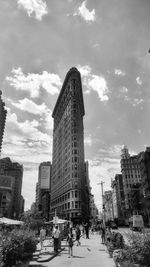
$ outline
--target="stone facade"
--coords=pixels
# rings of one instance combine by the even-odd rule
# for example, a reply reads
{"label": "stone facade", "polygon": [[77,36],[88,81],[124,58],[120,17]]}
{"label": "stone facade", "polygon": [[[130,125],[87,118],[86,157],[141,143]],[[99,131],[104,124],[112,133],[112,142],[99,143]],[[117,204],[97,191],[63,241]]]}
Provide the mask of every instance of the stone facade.
{"label": "stone facade", "polygon": [[78,222],[82,220],[87,220],[89,216],[89,201],[87,179],[84,156],[84,139],[83,116],[85,115],[81,79],[80,72],[75,68],[71,68],[67,74],[54,109],[52,116],[54,118],[53,141],[52,168],[51,191],[51,219],[54,215],[56,210],[58,217],[70,219],[75,222]]}
{"label": "stone facade", "polygon": [[13,162],[9,159],[11,158],[2,158],[4,159],[0,159],[0,173],[1,175],[13,177],[14,181],[12,189],[12,205],[10,217],[13,218],[18,218],[18,217],[20,214],[21,207],[20,206],[22,202],[21,194],[22,186],[23,170],[23,166],[16,162]]}
{"label": "stone facade", "polygon": [[1,97],[2,93],[0,90],[0,153],[1,155],[1,151],[3,138],[4,131],[6,118],[7,112],[6,107],[5,109],[5,104],[2,100]]}
{"label": "stone facade", "polygon": [[141,176],[140,167],[138,161],[138,157],[137,155],[133,156],[130,156],[128,149],[125,145],[122,150],[121,159],[121,170],[123,182],[124,195],[125,201],[125,207],[126,213],[127,211],[126,217],[130,217],[132,211],[131,210],[131,201],[132,203],[131,195],[130,193],[133,186],[141,182]]}

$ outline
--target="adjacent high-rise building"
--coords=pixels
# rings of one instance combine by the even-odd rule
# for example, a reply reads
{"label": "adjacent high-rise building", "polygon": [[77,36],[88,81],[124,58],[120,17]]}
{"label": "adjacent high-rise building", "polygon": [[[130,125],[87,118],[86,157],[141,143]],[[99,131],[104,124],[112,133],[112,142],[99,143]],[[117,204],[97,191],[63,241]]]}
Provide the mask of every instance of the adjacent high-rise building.
{"label": "adjacent high-rise building", "polygon": [[22,203],[22,199],[21,194],[22,186],[23,170],[23,166],[16,162],[13,162],[9,159],[11,158],[2,158],[4,159],[0,159],[0,174],[3,178],[3,180],[5,183],[7,179],[8,181],[8,177],[12,177],[13,183],[12,181],[11,190],[11,204],[12,204],[10,217],[13,218],[18,218],[19,214],[20,216],[20,212],[22,209],[21,207]]}
{"label": "adjacent high-rise building", "polygon": [[0,173],[0,217],[2,216],[7,217],[11,217],[12,212],[13,200],[13,194],[14,182],[14,178],[10,176],[2,175]]}
{"label": "adjacent high-rise building", "polygon": [[141,174],[141,190],[143,194],[143,196],[140,201],[141,201],[141,205],[142,213],[144,217],[145,225],[149,227],[150,225],[150,147],[146,147],[146,149],[145,151],[138,154],[138,161],[140,166]]}
{"label": "adjacent high-rise building", "polygon": [[111,221],[114,220],[113,204],[112,201],[112,191],[110,190],[106,191],[105,190],[103,198],[104,210],[104,218],[105,222]]}
{"label": "adjacent high-rise building", "polygon": [[2,93],[0,90],[0,154],[1,156],[1,152],[3,137],[4,131],[6,118],[7,112],[6,107],[5,109],[5,104],[2,100],[1,97]]}
{"label": "adjacent high-rise building", "polygon": [[36,205],[38,210],[42,212],[44,218],[48,220],[49,218],[50,200],[50,194],[51,176],[51,172],[52,166],[50,161],[46,162],[42,162],[39,166],[38,181],[36,185]]}
{"label": "adjacent high-rise building", "polygon": [[126,217],[130,216],[132,211],[131,210],[132,203],[131,194],[131,190],[134,184],[135,185],[142,182],[141,181],[141,177],[140,166],[138,161],[138,157],[137,155],[133,156],[130,156],[128,149],[125,145],[122,150],[121,159],[121,170],[123,183],[124,193],[125,204],[125,208],[128,214],[126,214]]}
{"label": "adjacent high-rise building", "polygon": [[51,190],[51,210],[50,214],[52,218],[56,212],[59,217],[70,219],[75,222],[83,220],[88,220],[89,216],[89,201],[87,179],[84,156],[84,139],[83,116],[85,115],[81,79],[80,72],[75,68],[71,68],[67,74],[55,106],[53,112],[52,117],[54,118],[53,141],[52,167]]}
{"label": "adjacent high-rise building", "polygon": [[122,174],[117,174],[116,173],[114,181],[113,179],[111,183],[112,191],[112,195],[113,207],[114,219],[117,219],[119,224],[123,224],[125,219],[124,213],[125,207],[124,192],[123,183]]}

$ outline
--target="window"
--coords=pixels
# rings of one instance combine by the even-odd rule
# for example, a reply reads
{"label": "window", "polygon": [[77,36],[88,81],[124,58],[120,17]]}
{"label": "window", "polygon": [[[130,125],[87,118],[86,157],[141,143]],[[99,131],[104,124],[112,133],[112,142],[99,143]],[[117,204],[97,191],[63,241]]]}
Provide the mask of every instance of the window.
{"label": "window", "polygon": [[75,207],[77,210],[78,206],[78,201],[75,201]]}

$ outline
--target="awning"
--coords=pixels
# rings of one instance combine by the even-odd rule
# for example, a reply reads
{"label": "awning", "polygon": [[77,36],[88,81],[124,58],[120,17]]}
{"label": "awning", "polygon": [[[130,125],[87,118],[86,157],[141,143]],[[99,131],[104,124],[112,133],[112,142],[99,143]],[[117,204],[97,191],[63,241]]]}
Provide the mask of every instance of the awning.
{"label": "awning", "polygon": [[25,222],[11,219],[5,217],[1,217],[3,218],[0,218],[0,224],[9,225],[23,225],[24,223]]}
{"label": "awning", "polygon": [[[63,224],[71,221],[67,220],[61,219],[58,218],[57,222],[56,223],[57,224]],[[55,221],[53,220],[52,220],[48,222],[45,222],[45,224],[50,224],[51,223],[55,224]]]}

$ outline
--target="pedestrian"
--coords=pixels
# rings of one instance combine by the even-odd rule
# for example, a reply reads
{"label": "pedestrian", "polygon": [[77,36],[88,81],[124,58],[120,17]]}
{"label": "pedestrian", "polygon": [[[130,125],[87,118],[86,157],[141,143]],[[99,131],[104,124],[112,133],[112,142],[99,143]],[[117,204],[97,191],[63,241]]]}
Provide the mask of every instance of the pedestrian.
{"label": "pedestrian", "polygon": [[46,235],[46,232],[43,226],[42,226],[40,230],[40,240],[41,250],[43,247],[43,243],[45,239]]}
{"label": "pedestrian", "polygon": [[54,240],[54,252],[57,253],[58,251],[59,242],[60,232],[58,228],[58,225],[56,225],[53,230],[52,236]]}
{"label": "pedestrian", "polygon": [[101,239],[103,241],[101,241],[103,245],[105,242],[105,229],[104,225],[101,225]]}
{"label": "pedestrian", "polygon": [[87,222],[85,225],[86,238],[87,239],[89,239],[89,224]]}
{"label": "pedestrian", "polygon": [[84,228],[82,224],[80,226],[81,236],[85,235],[84,234]]}
{"label": "pedestrian", "polygon": [[68,255],[69,259],[71,257],[73,257],[73,237],[72,228],[70,228],[67,238],[68,245],[69,251],[69,257]]}
{"label": "pedestrian", "polygon": [[79,226],[80,225],[77,225],[75,230],[76,234],[77,247],[79,245],[81,245],[80,240],[81,232]]}

